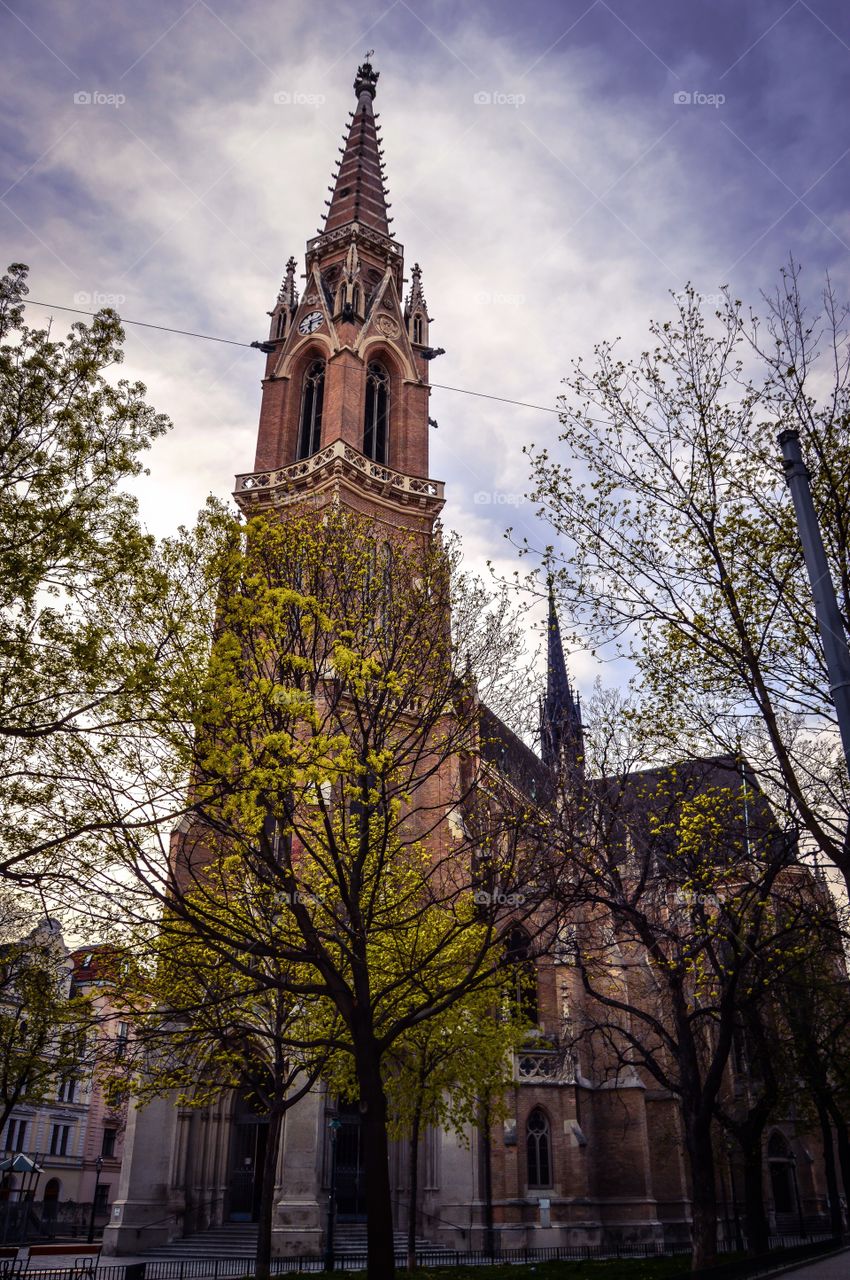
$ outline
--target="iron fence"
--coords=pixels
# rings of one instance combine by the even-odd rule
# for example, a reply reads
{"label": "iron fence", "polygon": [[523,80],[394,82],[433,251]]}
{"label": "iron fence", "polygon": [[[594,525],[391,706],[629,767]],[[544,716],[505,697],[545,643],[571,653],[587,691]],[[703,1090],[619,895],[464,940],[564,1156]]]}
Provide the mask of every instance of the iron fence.
{"label": "iron fence", "polygon": [[[417,1254],[417,1266],[425,1268],[535,1263],[553,1261],[582,1261],[614,1259],[641,1259],[664,1256],[690,1256],[690,1248],[683,1245],[679,1248],[664,1247],[659,1241],[618,1246],[561,1246],[509,1249],[494,1252],[442,1249],[433,1245]],[[100,1263],[94,1273],[67,1264],[58,1268],[32,1269],[26,1274],[33,1280],[76,1280],[85,1275],[94,1275],[97,1280],[251,1280],[253,1272],[252,1260],[244,1258],[206,1258],[154,1259],[136,1264]],[[827,1232],[809,1234],[805,1239],[785,1236],[771,1238],[771,1246],[783,1250],[781,1259],[773,1254],[773,1264],[781,1260],[792,1260],[808,1251],[815,1255],[837,1241]],[[323,1272],[325,1262],[317,1256],[299,1256],[272,1258],[271,1271],[274,1276]],[[360,1271],[366,1268],[366,1253],[362,1251],[335,1254],[335,1268],[339,1271]],[[739,1274],[758,1274],[757,1270],[746,1271],[747,1266],[753,1267],[755,1260],[741,1260]],[[396,1267],[403,1273],[407,1260],[406,1253],[396,1252]],[[719,1267],[717,1277],[733,1272]],[[733,1252],[732,1246],[726,1245],[721,1252]]]}

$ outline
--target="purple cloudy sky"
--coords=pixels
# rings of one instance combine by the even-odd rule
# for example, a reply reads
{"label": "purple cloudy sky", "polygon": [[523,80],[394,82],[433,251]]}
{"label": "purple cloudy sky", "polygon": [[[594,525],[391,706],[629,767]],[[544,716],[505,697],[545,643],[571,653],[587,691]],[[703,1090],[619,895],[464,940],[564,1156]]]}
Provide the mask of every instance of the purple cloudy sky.
{"label": "purple cloudy sky", "polygon": [[[31,297],[71,306],[81,297],[115,303],[126,316],[246,341],[263,337],[285,259],[315,233],[348,109],[354,69],[368,47],[381,74],[378,95],[395,225],[409,265],[418,260],[435,323],[431,339],[449,352],[432,366],[434,381],[552,406],[570,361],[602,338],[621,335],[627,352],[641,348],[649,316],[666,315],[685,280],[711,296],[726,282],[747,301],[771,287],[789,253],[801,260],[812,289],[828,268],[841,293],[849,294],[850,8],[837,0],[563,0],[557,3],[424,0],[342,5],[334,0],[200,0],[169,2],[0,0],[8,89],[3,106],[0,223],[4,258],[31,264]],[[234,473],[252,466],[261,364],[259,353],[129,328],[126,373],[147,382],[153,403],[172,417],[175,430],[151,454],[151,476],[138,486],[144,518],[160,534],[191,518],[209,490],[226,496]],[[522,445],[553,440],[556,417],[435,390],[431,474],[450,483],[446,522],[462,532],[470,557],[514,566],[502,530],[533,528]],[[580,681],[590,679],[592,663],[576,656]]]}

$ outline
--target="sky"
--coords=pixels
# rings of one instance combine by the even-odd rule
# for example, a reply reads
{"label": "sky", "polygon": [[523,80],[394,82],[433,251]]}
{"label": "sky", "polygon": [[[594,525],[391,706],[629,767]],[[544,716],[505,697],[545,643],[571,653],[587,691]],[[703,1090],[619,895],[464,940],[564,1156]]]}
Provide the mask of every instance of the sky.
{"label": "sky", "polygon": [[[353,95],[354,71],[368,48],[380,75],[377,95],[394,223],[408,268],[419,261],[432,316],[431,342],[447,350],[431,367],[433,382],[554,408],[573,359],[591,357],[594,342],[620,337],[625,356],[646,346],[649,320],[673,314],[673,293],[690,281],[711,306],[722,285],[756,306],[791,254],[803,264],[806,284],[816,290],[828,270],[840,296],[850,295],[850,136],[850,7],[837,0],[552,0],[546,2],[417,0],[345,5],[333,0],[176,0],[0,1],[7,90],[0,111],[0,235],[6,262],[28,262],[32,299],[85,310],[112,304],[125,317],[245,342],[264,338],[286,259],[316,233]],[[263,357],[254,350],[128,327],[123,375],[146,383],[150,401],[173,421],[173,431],[150,452],[149,474],[137,486],[144,522],[160,536],[191,520],[207,494],[229,495],[235,473],[252,469]],[[460,532],[471,564],[516,568],[506,526],[542,545],[548,538],[528,499],[527,445],[560,449],[556,414],[434,389],[430,475],[447,483],[446,525]],[[590,654],[572,654],[571,671],[585,693],[598,667]],[[54,309],[53,324],[63,332],[74,317]],[[52,311],[32,306],[30,323],[45,323]]]}

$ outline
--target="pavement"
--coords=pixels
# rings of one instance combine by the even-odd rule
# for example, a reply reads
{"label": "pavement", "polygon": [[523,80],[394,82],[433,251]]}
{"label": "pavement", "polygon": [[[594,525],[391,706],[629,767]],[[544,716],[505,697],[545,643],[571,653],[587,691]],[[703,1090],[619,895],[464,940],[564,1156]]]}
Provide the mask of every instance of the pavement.
{"label": "pavement", "polygon": [[770,1274],[773,1276],[786,1276],[791,1280],[850,1280],[850,1249],[844,1249],[837,1253],[816,1261],[791,1266]]}

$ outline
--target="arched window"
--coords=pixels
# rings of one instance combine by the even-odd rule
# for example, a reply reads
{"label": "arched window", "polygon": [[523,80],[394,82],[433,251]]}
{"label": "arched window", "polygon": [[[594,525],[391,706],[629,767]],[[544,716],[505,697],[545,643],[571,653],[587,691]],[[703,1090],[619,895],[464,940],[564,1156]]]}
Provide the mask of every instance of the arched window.
{"label": "arched window", "polygon": [[360,297],[360,290],[358,286],[354,286],[352,293],[352,308],[355,315],[359,315],[361,310]]}
{"label": "arched window", "polygon": [[320,448],[325,368],[325,362],[319,359],[312,362],[306,370],[303,385],[300,424],[298,441],[297,460],[308,458]]}
{"label": "arched window", "polygon": [[537,1106],[529,1115],[526,1128],[527,1172],[528,1187],[549,1187],[551,1183],[550,1130],[548,1118],[543,1110]]}
{"label": "arched window", "polygon": [[286,309],[284,307],[279,314],[277,324],[277,339],[280,339],[284,337],[287,315]]}
{"label": "arched window", "polygon": [[423,326],[422,315],[417,313],[414,317],[413,322],[413,342],[417,344],[422,344]]}
{"label": "arched window", "polygon": [[387,458],[390,382],[386,369],[379,363],[373,362],[368,365],[367,375],[364,419],[363,450],[365,456],[382,465],[386,465]]}
{"label": "arched window", "polygon": [[509,980],[507,995],[510,1001],[530,1023],[536,1024],[538,1019],[537,988],[537,974],[534,962],[530,955],[528,934],[520,927],[515,925],[505,936],[504,968]]}

